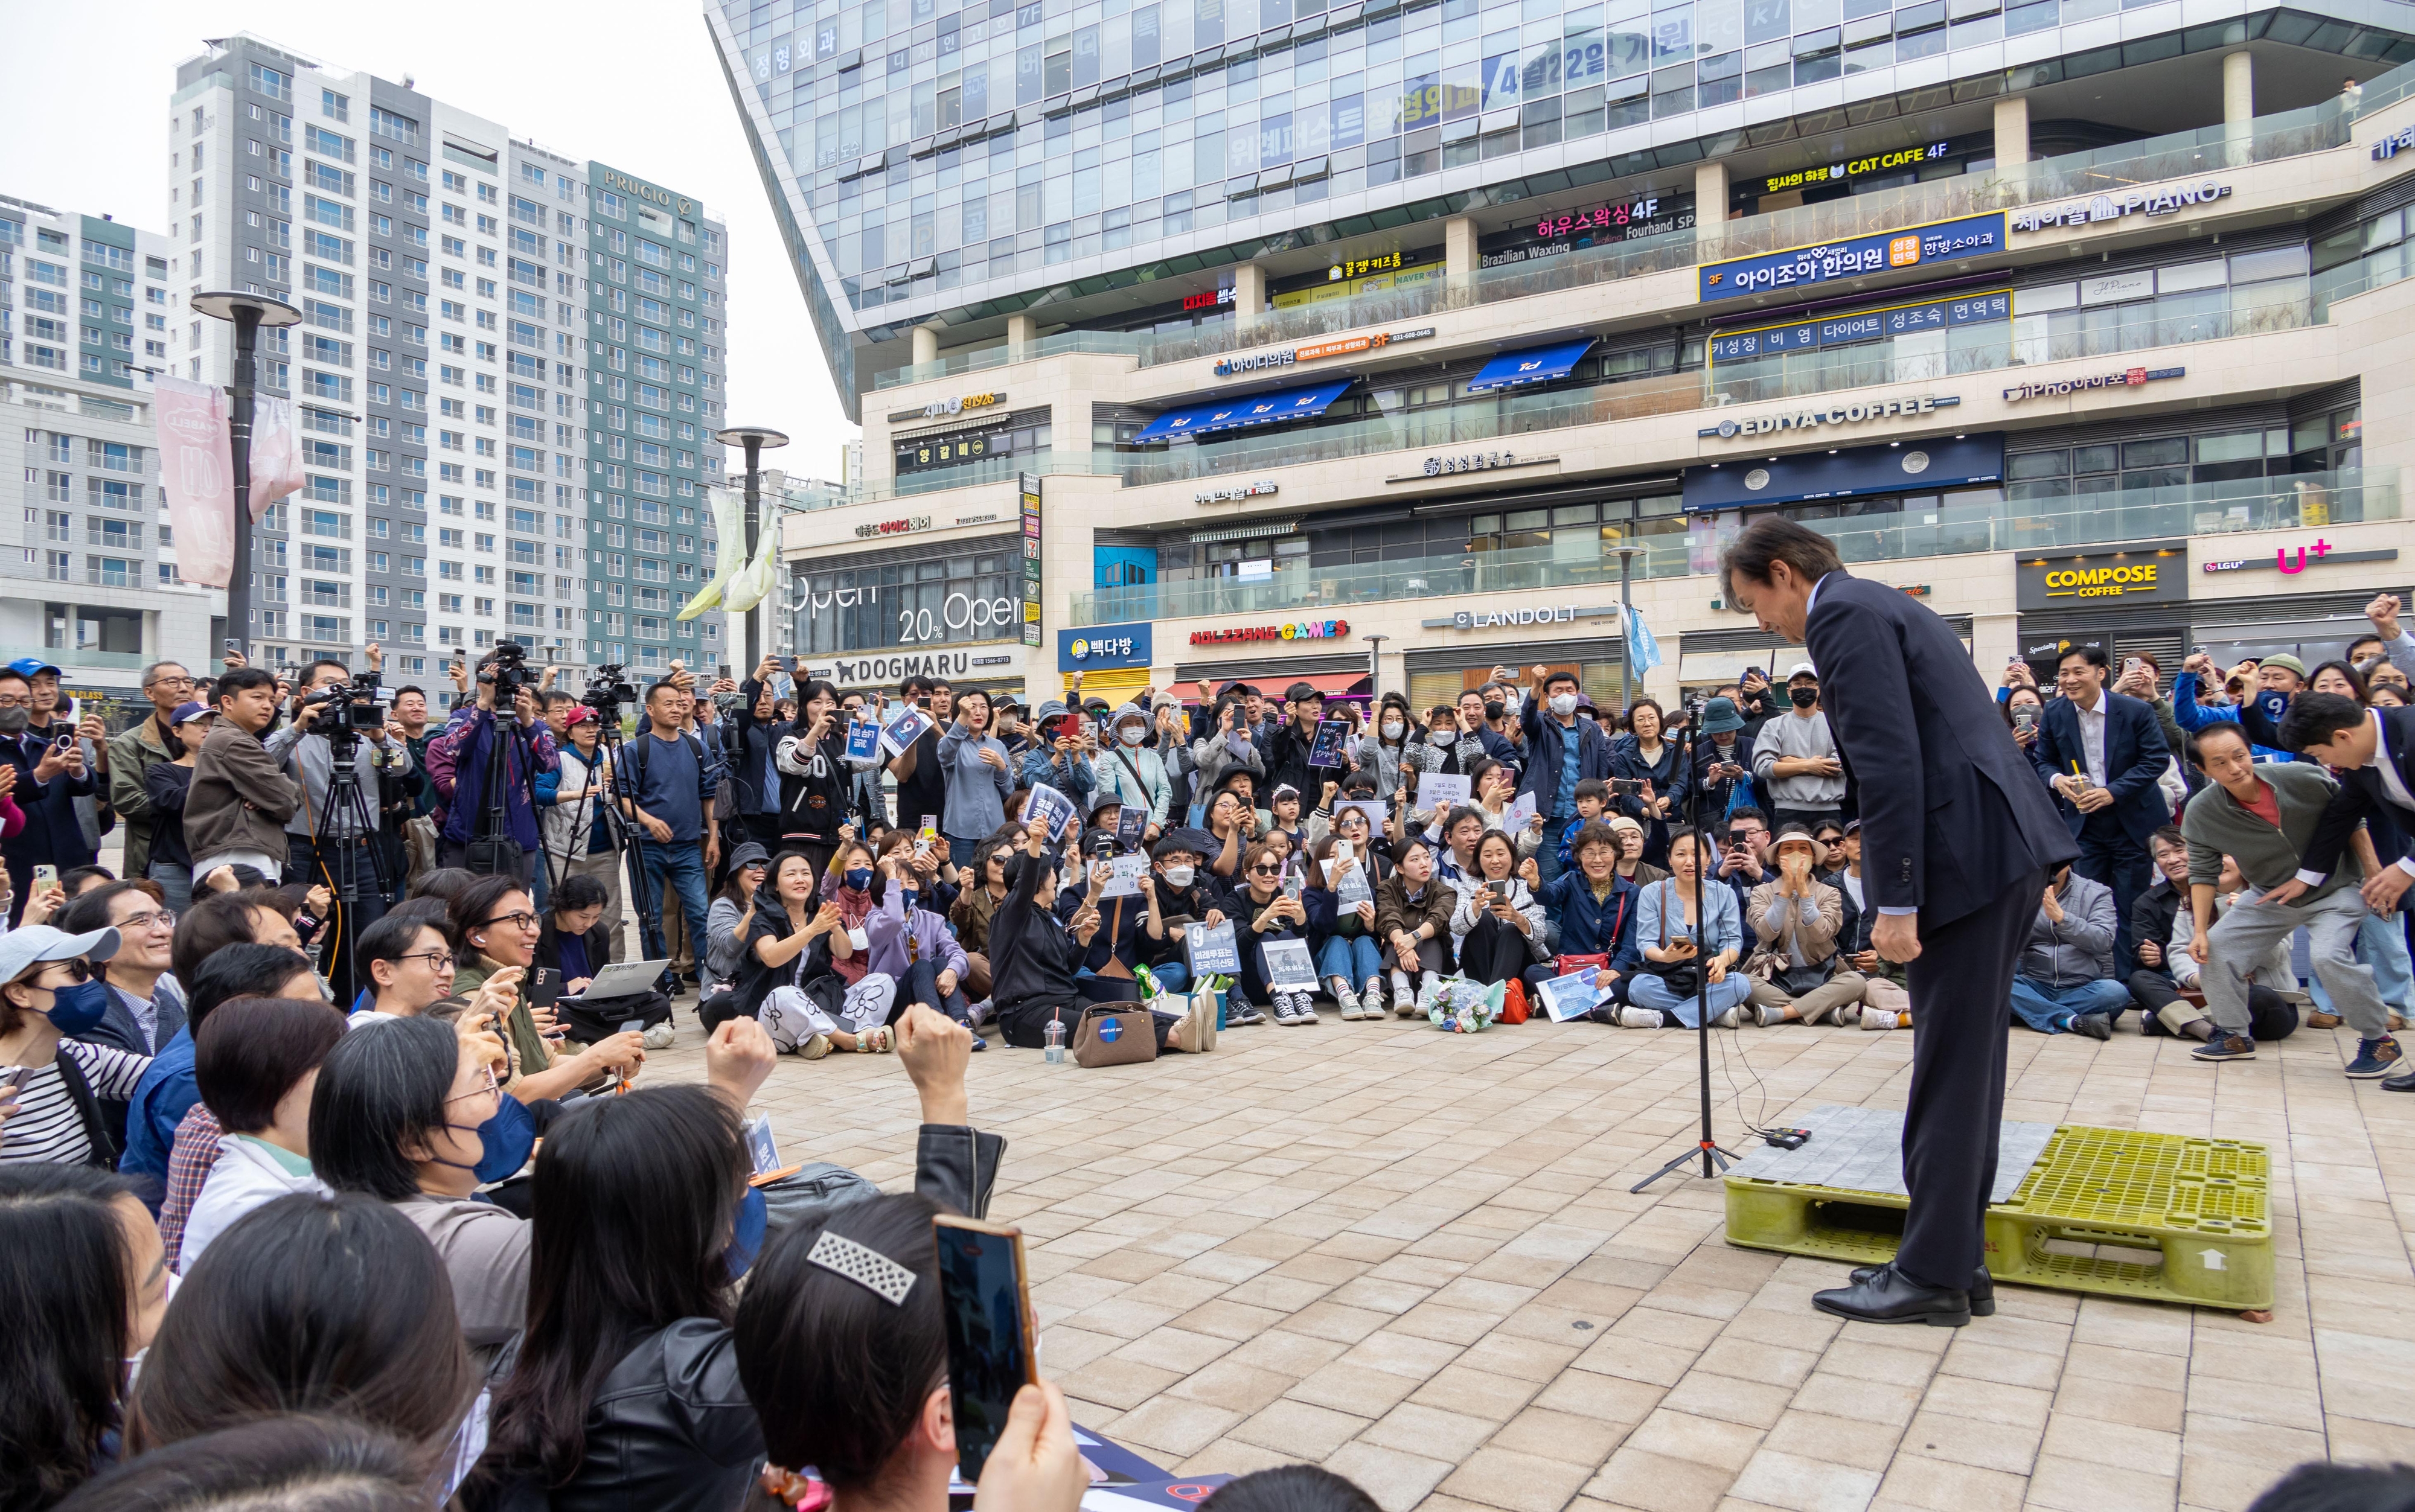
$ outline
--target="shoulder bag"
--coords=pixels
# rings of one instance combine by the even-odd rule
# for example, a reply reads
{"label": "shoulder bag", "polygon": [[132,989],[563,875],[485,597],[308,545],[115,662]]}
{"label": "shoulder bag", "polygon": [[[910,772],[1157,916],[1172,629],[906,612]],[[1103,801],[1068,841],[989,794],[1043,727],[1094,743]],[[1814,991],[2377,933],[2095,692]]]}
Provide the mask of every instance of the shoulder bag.
{"label": "shoulder bag", "polygon": [[[1670,994],[1681,999],[1698,996],[1702,991],[1699,944],[1696,957],[1683,962],[1658,962],[1646,956],[1642,963],[1643,970],[1661,979]],[[1682,912],[1682,899],[1676,891],[1677,882],[1672,878],[1660,885],[1668,889],[1657,949],[1666,949],[1670,942],[1669,915],[1672,910]]]}
{"label": "shoulder bag", "polygon": [[1072,1037],[1073,1056],[1077,1064],[1086,1069],[1154,1061],[1159,1054],[1153,1015],[1145,1006],[1137,1004],[1095,1004],[1085,1007]]}

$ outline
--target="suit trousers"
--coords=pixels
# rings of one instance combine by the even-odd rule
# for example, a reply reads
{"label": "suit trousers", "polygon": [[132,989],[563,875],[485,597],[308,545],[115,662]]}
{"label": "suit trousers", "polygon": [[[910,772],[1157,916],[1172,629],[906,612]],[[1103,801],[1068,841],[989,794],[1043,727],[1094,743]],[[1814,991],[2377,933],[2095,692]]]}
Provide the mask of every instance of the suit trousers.
{"label": "suit trousers", "polygon": [[1921,953],[1908,965],[1908,990],[1915,1029],[1901,1157],[1909,1205],[1896,1266],[1914,1280],[1930,1285],[1966,1287],[1984,1256],[1984,1215],[1996,1176],[2008,1049],[2004,1007],[2046,879],[2042,870],[2023,876],[1979,910],[1938,927],[1921,926]]}
{"label": "suit trousers", "polygon": [[2134,901],[2153,885],[2152,861],[2145,847],[2131,838],[2109,808],[2085,816],[2078,841],[2081,854],[2072,866],[2075,874],[2107,885],[2113,891],[2116,914],[2116,980],[2124,980],[2137,965],[2129,918]]}

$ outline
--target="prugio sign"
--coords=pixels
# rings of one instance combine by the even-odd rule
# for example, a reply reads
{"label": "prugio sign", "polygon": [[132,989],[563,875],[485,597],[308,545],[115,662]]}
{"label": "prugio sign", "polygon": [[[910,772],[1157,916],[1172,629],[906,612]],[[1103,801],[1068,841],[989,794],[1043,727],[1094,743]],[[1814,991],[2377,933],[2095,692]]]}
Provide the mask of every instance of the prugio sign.
{"label": "prugio sign", "polygon": [[2152,542],[2051,557],[2024,557],[2018,562],[2018,607],[2025,611],[2086,603],[2121,602],[2177,602],[2187,598],[2186,549],[2183,542]]}
{"label": "prugio sign", "polygon": [[1190,642],[1193,646],[1315,639],[1333,639],[1346,637],[1350,628],[1346,621],[1335,620],[1288,622],[1281,624],[1191,632]]}

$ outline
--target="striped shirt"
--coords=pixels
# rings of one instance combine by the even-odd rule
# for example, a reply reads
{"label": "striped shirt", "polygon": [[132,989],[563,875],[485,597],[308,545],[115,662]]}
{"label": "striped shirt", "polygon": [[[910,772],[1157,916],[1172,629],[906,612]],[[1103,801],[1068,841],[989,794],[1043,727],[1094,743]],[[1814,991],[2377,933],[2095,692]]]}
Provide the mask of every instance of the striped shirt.
{"label": "striped shirt", "polygon": [[[0,1162],[31,1161],[71,1164],[88,1163],[94,1152],[74,1096],[54,1063],[35,1068],[15,1094],[16,1109],[0,1127]],[[152,1060],[112,1047],[69,1040],[58,1046],[75,1062],[98,1100],[128,1100]]]}

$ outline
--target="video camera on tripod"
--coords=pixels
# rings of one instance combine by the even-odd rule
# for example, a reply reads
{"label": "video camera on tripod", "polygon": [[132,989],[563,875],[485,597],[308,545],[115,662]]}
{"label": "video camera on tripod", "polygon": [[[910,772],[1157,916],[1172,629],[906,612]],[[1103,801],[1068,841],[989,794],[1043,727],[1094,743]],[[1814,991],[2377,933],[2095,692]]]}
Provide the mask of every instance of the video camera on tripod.
{"label": "video camera on tripod", "polygon": [[636,707],[641,699],[638,690],[625,677],[625,664],[602,664],[592,673],[579,702],[596,712],[608,729],[617,732],[622,706]]}
{"label": "video camera on tripod", "polygon": [[325,710],[312,726],[338,746],[348,748],[362,731],[382,730],[389,721],[390,706],[382,698],[381,679],[377,670],[357,672],[349,681],[335,684],[305,696],[301,707]]}
{"label": "video camera on tripod", "polygon": [[521,691],[535,691],[539,679],[526,665],[526,649],[515,641],[500,640],[488,654],[486,666],[481,675],[482,681],[490,677],[495,690],[495,708],[508,710]]}

